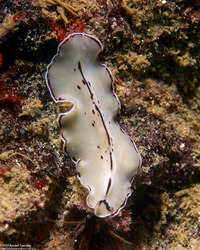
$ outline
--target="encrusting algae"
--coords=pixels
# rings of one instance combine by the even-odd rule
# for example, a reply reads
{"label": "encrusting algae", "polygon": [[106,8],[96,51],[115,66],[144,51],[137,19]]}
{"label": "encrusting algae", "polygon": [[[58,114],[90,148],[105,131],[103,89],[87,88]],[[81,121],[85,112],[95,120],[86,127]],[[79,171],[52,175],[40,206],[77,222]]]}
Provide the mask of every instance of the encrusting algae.
{"label": "encrusting algae", "polygon": [[[81,7],[73,7],[73,5],[69,4],[68,5],[65,1],[57,0],[38,0],[40,1],[35,0],[34,2],[33,0],[33,4],[37,6],[42,7],[42,12],[45,16],[49,17],[50,16],[56,21],[60,20],[58,19],[62,19],[62,20],[66,25],[69,24],[69,21],[65,13],[67,13],[75,17],[79,17],[79,14],[76,13],[83,8],[83,6]],[[48,9],[52,8],[52,6],[56,6],[57,13],[49,11]]]}

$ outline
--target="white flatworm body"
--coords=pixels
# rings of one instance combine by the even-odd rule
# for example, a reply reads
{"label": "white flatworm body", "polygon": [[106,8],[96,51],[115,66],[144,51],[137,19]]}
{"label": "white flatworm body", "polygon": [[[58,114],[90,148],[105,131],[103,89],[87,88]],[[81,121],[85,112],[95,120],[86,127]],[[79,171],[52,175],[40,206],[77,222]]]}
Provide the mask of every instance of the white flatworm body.
{"label": "white flatworm body", "polygon": [[57,53],[48,67],[46,75],[46,82],[52,97],[55,102],[63,101],[70,102],[74,105],[68,112],[59,114],[57,119],[62,131],[61,135],[64,143],[64,151],[69,153],[72,159],[76,163],[77,175],[82,185],[89,190],[87,201],[88,206],[94,209],[96,215],[100,217],[105,217],[110,215],[115,216],[126,204],[127,199],[131,193],[131,184],[141,162],[141,157],[133,141],[124,132],[114,120],[117,113],[120,108],[120,103],[112,88],[113,77],[111,72],[105,65],[101,65],[98,61],[98,55],[102,50],[102,44],[96,37],[83,33],[73,33],[64,39],[59,46]]}

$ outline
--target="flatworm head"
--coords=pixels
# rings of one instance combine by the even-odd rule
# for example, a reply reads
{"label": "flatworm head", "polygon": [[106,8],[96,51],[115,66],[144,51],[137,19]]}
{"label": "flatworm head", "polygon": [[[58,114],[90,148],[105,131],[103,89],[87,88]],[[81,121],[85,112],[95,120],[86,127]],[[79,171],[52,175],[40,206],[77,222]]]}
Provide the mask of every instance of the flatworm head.
{"label": "flatworm head", "polygon": [[83,33],[74,33],[70,35],[59,45],[57,53],[48,67],[46,75],[46,82],[52,97],[55,102],[70,102],[74,105],[69,111],[59,114],[57,120],[62,130],[61,135],[64,145],[64,152],[68,152],[72,159],[76,163],[77,175],[82,185],[89,190],[87,201],[88,206],[94,209],[95,214],[100,217],[105,217],[110,215],[115,216],[126,204],[127,199],[131,194],[131,184],[141,162],[141,157],[134,143],[117,124],[114,119],[120,107],[120,103],[112,88],[113,77],[111,72],[108,67],[99,63],[98,59],[98,55],[102,50],[102,44],[96,37]]}

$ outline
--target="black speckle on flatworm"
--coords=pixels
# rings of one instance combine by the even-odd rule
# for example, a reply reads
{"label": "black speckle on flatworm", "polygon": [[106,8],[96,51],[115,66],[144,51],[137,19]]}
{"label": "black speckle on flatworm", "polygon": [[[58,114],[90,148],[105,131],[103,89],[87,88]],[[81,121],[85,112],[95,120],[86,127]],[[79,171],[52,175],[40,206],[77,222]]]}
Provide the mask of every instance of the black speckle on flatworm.
{"label": "black speckle on flatworm", "polygon": [[75,67],[74,70],[75,71],[76,71]]}
{"label": "black speckle on flatworm", "polygon": [[100,149],[100,146],[97,146],[98,149]]}
{"label": "black speckle on flatworm", "polygon": [[113,168],[113,164],[112,157],[112,153],[110,151],[110,165],[111,171]]}
{"label": "black speckle on flatworm", "polygon": [[92,108],[92,113],[95,114],[94,108],[93,110]]}
{"label": "black speckle on flatworm", "polygon": [[80,90],[82,88],[78,85],[77,84],[77,88]]}
{"label": "black speckle on flatworm", "polygon": [[107,188],[106,195],[107,195],[111,185],[111,178],[109,178],[109,180]]}
{"label": "black speckle on flatworm", "polygon": [[109,206],[109,205],[105,199],[104,200],[100,200],[98,203],[99,207],[101,204],[101,203],[105,204],[107,211],[112,212],[113,210],[113,208]]}
{"label": "black speckle on flatworm", "polygon": [[103,156],[101,154],[101,159],[103,159]]}

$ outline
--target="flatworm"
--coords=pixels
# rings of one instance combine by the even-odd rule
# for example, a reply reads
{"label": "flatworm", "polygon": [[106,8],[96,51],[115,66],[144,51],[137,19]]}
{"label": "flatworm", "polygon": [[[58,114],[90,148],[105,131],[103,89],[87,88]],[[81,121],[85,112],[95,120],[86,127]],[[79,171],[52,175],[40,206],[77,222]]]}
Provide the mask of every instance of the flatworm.
{"label": "flatworm", "polygon": [[57,120],[62,130],[61,135],[64,145],[64,152],[68,152],[72,159],[76,164],[77,176],[83,186],[89,190],[87,201],[88,206],[94,209],[95,214],[99,217],[114,216],[126,205],[127,198],[131,195],[131,184],[138,169],[141,163],[141,157],[132,139],[125,134],[125,133],[114,120],[115,117],[120,108],[120,103],[117,96],[113,91],[113,77],[111,72],[108,67],[99,63],[98,59],[98,55],[103,49],[101,42],[96,37],[83,33],[72,33],[60,43],[57,53],[48,66],[46,74],[46,82],[51,95],[55,102],[69,102],[74,105],[69,111],[59,114]]}

